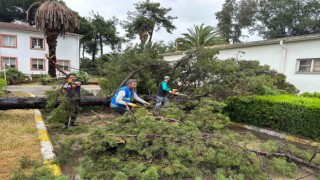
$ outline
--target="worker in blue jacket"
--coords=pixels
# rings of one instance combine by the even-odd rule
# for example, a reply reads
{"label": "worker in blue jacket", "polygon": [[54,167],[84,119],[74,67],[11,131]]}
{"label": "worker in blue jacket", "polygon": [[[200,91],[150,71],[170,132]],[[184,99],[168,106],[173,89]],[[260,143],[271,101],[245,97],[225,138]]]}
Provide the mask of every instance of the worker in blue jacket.
{"label": "worker in blue jacket", "polygon": [[132,113],[131,108],[137,107],[139,105],[132,103],[132,101],[133,99],[145,105],[150,105],[150,104],[139,97],[138,96],[135,91],[137,86],[137,84],[136,80],[132,79],[129,79],[127,82],[127,86],[125,86],[117,90],[111,101],[110,106],[113,109],[117,112],[121,114],[123,114],[126,112]]}
{"label": "worker in blue jacket", "polygon": [[160,109],[161,108],[161,104],[163,104],[164,107],[166,107],[170,104],[169,103],[167,96],[170,93],[174,93],[174,91],[168,85],[169,80],[170,82],[170,76],[164,76],[164,80],[160,83],[159,83],[157,92],[156,97],[156,103],[155,107],[156,109]]}

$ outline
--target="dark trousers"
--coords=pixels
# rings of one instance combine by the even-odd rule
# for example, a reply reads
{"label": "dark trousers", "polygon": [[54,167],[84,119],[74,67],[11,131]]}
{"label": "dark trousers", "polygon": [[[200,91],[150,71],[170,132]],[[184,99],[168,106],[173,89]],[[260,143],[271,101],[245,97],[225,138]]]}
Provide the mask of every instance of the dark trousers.
{"label": "dark trousers", "polygon": [[71,124],[74,124],[76,120],[79,108],[80,100],[76,100],[70,99],[68,101],[68,105],[66,109],[66,110],[69,114],[67,122],[66,121],[65,125],[68,125],[69,121],[70,118],[71,120]]}

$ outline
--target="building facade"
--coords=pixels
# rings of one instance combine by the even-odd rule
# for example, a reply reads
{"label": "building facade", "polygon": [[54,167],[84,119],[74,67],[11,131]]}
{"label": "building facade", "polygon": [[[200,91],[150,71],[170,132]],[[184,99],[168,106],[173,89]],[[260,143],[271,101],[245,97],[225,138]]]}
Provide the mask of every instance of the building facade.
{"label": "building facade", "polygon": [[[287,76],[287,81],[294,85],[302,92],[320,92],[320,34],[315,34],[313,35],[301,36],[269,40],[259,41],[229,45],[224,45],[212,47],[219,49],[218,59],[223,60],[231,58],[234,58],[238,60],[255,60],[259,61],[261,65],[266,65],[280,73],[282,73]],[[172,53],[164,54],[164,60],[172,62],[180,59],[184,56],[184,52]]]}
{"label": "building facade", "polygon": [[[3,71],[5,67],[8,68],[15,68],[27,75],[38,74],[48,74],[48,61],[45,56],[46,53],[48,53],[48,48],[45,37],[43,32],[40,32],[34,27],[23,25],[14,24],[10,23],[0,22],[0,63],[1,61],[0,71]],[[82,36],[77,34],[67,33],[64,38],[59,36],[57,40],[56,56],[58,65],[66,72],[77,71],[79,68],[79,46],[80,40]],[[57,76],[62,75],[57,70]]]}

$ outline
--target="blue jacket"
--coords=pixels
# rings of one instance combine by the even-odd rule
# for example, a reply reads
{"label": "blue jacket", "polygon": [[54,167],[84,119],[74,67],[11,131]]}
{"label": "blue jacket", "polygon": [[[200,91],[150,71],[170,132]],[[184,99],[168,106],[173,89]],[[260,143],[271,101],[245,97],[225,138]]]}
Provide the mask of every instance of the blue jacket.
{"label": "blue jacket", "polygon": [[126,109],[126,106],[125,105],[119,104],[116,102],[116,98],[117,98],[119,92],[123,90],[124,92],[125,90],[125,95],[123,99],[123,101],[130,103],[131,102],[131,98],[132,94],[131,95],[132,90],[127,86],[125,86],[121,88],[116,91],[115,95],[114,95],[110,104],[110,107],[115,108],[121,108]]}

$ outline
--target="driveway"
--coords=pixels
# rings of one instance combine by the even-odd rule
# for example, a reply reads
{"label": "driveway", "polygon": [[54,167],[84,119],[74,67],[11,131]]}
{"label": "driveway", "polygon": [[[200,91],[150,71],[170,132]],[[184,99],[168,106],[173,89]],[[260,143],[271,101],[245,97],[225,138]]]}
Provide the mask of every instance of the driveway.
{"label": "driveway", "polygon": [[[38,97],[43,97],[45,96],[44,92],[51,89],[52,87],[53,86],[37,85],[11,85],[7,87],[7,90],[13,92],[24,92],[31,93],[37,96]],[[81,87],[90,92],[94,94],[95,96],[100,90],[100,86],[96,85],[82,85]],[[60,88],[59,86],[58,88]]]}

